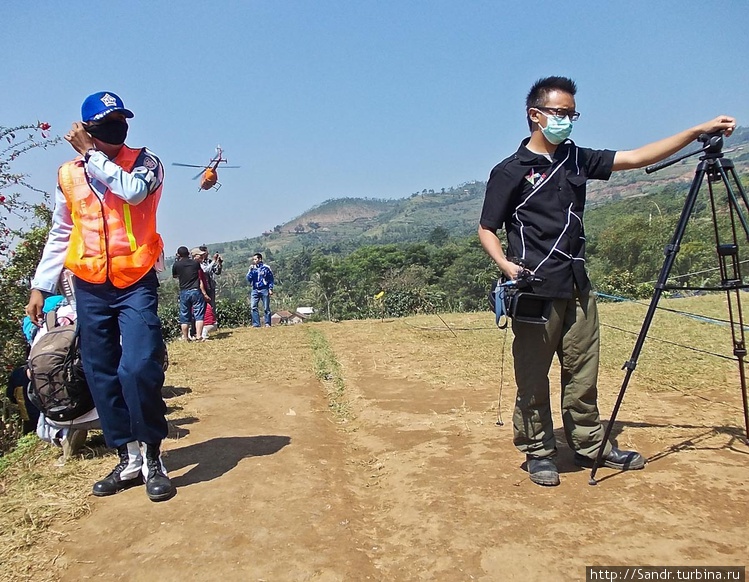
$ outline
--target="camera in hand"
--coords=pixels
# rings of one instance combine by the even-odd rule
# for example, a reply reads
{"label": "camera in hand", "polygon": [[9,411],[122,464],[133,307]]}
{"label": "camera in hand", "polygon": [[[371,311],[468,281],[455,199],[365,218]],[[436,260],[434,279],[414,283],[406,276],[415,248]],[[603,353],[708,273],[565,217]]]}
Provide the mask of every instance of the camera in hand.
{"label": "camera in hand", "polygon": [[[497,317],[497,323],[501,329],[506,326],[507,322],[501,325],[500,320],[504,317],[508,317],[518,322],[544,325],[549,319],[553,298],[540,295],[533,292],[532,284],[543,282],[543,279],[524,267],[513,280],[501,279],[494,284],[489,297],[490,303]],[[514,260],[518,265],[523,266],[520,261]]]}
{"label": "camera in hand", "polygon": [[544,278],[536,276],[533,272],[527,269],[523,268],[517,276],[514,281],[515,285],[518,289],[524,289],[531,288],[533,283],[539,283],[544,281]]}
{"label": "camera in hand", "polygon": [[509,316],[516,321],[526,323],[539,324],[543,325],[548,321],[551,310],[552,298],[536,294],[532,288],[532,284],[543,282],[543,278],[535,275],[532,271],[524,268],[515,279],[515,292],[507,291],[509,300],[508,311]]}

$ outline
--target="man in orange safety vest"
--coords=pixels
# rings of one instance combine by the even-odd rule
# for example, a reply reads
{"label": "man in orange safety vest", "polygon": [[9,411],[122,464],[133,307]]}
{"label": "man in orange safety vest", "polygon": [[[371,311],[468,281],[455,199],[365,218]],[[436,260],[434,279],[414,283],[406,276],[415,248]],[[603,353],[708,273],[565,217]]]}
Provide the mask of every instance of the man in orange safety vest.
{"label": "man in orange safety vest", "polygon": [[125,145],[129,119],[134,115],[113,92],[99,92],[86,97],[81,109],[82,121],[74,123],[65,138],[80,156],[62,165],[59,170],[52,227],[34,278],[26,313],[35,322],[40,321],[45,294],[54,293],[63,267],[74,273],[75,298],[84,371],[96,405],[107,445],[118,450],[119,462],[109,475],[94,484],[93,495],[106,496],[145,482],[147,496],[154,501],[167,500],[176,493],[161,459],[161,442],[167,436],[166,407],[162,396],[164,345],[158,313],[158,282],[156,270],[162,268],[163,242],[156,230],[156,213],[162,191],[163,167],[158,158],[146,148],[131,148]]}

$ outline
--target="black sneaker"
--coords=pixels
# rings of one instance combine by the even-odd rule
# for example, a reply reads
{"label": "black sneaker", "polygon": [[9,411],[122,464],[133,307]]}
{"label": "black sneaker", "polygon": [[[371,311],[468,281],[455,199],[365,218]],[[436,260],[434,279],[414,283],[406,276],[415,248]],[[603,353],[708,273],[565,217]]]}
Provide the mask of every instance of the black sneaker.
{"label": "black sneaker", "polygon": [[109,496],[131,487],[139,485],[143,483],[143,478],[141,473],[141,469],[143,462],[139,446],[137,442],[132,442],[118,447],[119,462],[107,477],[95,483],[92,491],[94,496]]}
{"label": "black sneaker", "polygon": [[[620,471],[644,469],[645,464],[645,458],[636,451],[626,451],[613,447],[608,455],[604,455],[601,465],[607,467],[622,470]],[[583,467],[592,468],[595,460],[582,455],[576,452],[574,455],[574,461],[575,465]]]}
{"label": "black sneaker", "polygon": [[558,486],[560,483],[559,473],[553,459],[549,457],[539,458],[526,455],[527,464],[527,468],[530,480],[538,485],[547,486]]}

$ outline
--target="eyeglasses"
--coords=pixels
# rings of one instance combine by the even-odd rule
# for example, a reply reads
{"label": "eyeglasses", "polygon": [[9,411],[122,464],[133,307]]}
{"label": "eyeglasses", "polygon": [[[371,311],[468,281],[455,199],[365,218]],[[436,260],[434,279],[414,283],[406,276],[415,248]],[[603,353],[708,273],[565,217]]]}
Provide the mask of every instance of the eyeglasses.
{"label": "eyeglasses", "polygon": [[544,112],[548,112],[557,117],[569,117],[572,122],[574,122],[578,120],[580,116],[580,113],[573,110],[572,111],[564,108],[538,107],[534,107],[534,108]]}

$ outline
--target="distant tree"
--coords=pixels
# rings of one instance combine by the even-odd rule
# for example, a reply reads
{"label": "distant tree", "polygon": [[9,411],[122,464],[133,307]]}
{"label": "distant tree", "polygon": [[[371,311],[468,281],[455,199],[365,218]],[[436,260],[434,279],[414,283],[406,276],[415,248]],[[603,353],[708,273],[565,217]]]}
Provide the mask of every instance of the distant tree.
{"label": "distant tree", "polygon": [[429,243],[439,247],[447,243],[449,239],[449,232],[444,226],[438,226],[433,229],[429,235],[428,240]]}
{"label": "distant tree", "polygon": [[486,299],[492,282],[497,279],[499,272],[496,266],[481,247],[477,236],[473,236],[443,248],[443,260],[448,263],[440,280],[440,285],[446,296],[447,308],[456,311],[470,311],[487,309],[488,304]]}
{"label": "distant tree", "polygon": [[371,315],[376,317],[378,310],[388,316],[399,317],[420,313],[427,313],[441,310],[444,302],[444,294],[438,286],[429,284],[434,280],[434,274],[431,268],[416,264],[412,264],[399,269],[390,269],[382,281],[382,296],[376,295],[370,299]]}
{"label": "distant tree", "polygon": [[275,274],[280,277],[283,276],[284,287],[289,294],[293,295],[304,292],[306,286],[312,273],[311,269],[314,258],[322,253],[318,251],[314,253],[304,248],[301,251],[292,255],[280,257],[278,262],[274,269]]}
{"label": "distant tree", "polygon": [[331,309],[334,296],[338,289],[338,285],[334,279],[320,272],[317,272],[312,274],[308,284],[309,297],[313,305],[317,308],[323,307],[327,316],[328,321],[332,321],[332,314]]}
{"label": "distant tree", "polygon": [[305,231],[305,229],[303,225],[301,224],[297,224],[294,229],[294,232],[299,234],[300,233],[304,233]]}
{"label": "distant tree", "polygon": [[280,233],[282,229],[282,227],[281,225],[277,225],[273,227],[273,231],[276,233]]}

